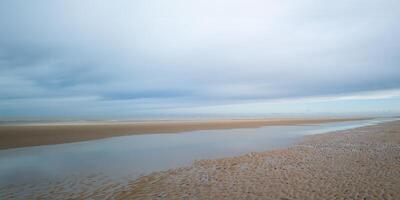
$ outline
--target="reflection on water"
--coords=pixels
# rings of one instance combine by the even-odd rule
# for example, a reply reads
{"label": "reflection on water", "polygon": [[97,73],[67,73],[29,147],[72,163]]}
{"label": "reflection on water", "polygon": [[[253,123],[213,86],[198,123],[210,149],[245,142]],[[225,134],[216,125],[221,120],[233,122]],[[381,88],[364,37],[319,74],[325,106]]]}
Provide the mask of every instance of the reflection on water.
{"label": "reflection on water", "polygon": [[[68,180],[72,177],[89,177],[93,178],[100,177],[117,180],[126,177],[134,179],[143,174],[191,164],[195,160],[217,158],[244,154],[255,151],[263,151],[278,148],[286,147],[292,144],[300,137],[306,135],[346,129],[373,124],[388,120],[388,119],[331,123],[318,125],[300,126],[270,126],[259,128],[243,129],[195,131],[176,134],[160,134],[125,136],[75,143],[11,149],[0,151],[0,191],[15,189],[24,185],[39,184]],[[76,188],[80,188],[78,183]],[[29,190],[24,192],[34,192]]]}

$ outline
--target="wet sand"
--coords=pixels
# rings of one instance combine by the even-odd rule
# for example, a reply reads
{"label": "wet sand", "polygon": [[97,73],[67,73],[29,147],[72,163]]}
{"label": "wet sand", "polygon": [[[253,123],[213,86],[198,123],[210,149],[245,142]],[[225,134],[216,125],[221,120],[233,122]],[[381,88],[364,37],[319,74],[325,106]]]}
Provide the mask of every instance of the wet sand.
{"label": "wet sand", "polygon": [[137,122],[91,123],[81,124],[77,123],[67,124],[47,124],[25,125],[4,125],[0,126],[0,149],[53,144],[57,144],[84,141],[119,136],[141,134],[164,133],[176,133],[189,131],[202,130],[245,128],[253,128],[272,125],[292,125],[315,124],[331,122],[351,121],[356,120],[371,119],[369,118],[304,118],[302,119],[296,118],[294,119],[258,119],[224,120],[183,121],[167,121],[145,122]]}
{"label": "wet sand", "polygon": [[400,120],[377,125],[330,133],[310,136],[291,148],[258,153],[251,153],[247,155],[229,158],[213,160],[203,160],[195,162],[192,166],[157,172],[142,177],[112,195],[116,199],[278,199],[282,200],[295,199],[400,199]]}

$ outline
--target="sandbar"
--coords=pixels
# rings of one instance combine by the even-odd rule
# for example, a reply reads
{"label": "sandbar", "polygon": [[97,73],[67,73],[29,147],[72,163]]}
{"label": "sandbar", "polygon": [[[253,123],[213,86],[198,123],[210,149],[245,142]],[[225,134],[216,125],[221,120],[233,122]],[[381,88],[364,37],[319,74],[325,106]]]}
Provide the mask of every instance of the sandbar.
{"label": "sandbar", "polygon": [[297,125],[316,124],[332,122],[337,122],[372,119],[370,118],[290,118],[286,119],[246,119],[202,120],[174,121],[157,121],[135,122],[97,122],[93,123],[45,124],[9,125],[0,125],[0,149],[5,149],[21,147],[56,144],[84,141],[119,136],[143,134],[166,133],[177,133],[189,131],[223,129],[248,128],[253,128],[265,126],[282,125]]}

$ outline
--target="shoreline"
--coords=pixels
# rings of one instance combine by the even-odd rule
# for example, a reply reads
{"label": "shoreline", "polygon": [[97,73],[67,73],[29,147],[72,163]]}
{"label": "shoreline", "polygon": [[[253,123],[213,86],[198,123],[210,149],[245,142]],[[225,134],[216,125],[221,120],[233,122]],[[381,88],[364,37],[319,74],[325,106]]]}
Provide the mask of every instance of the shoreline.
{"label": "shoreline", "polygon": [[120,136],[148,134],[177,133],[190,131],[205,130],[231,129],[242,128],[256,128],[266,126],[293,125],[305,125],[335,122],[355,121],[368,120],[373,118],[289,118],[271,119],[243,119],[221,120],[202,120],[180,121],[162,121],[130,122],[104,122],[86,123],[52,124],[0,125],[0,150],[13,148],[34,146],[67,143],[85,141]]}
{"label": "shoreline", "polygon": [[284,149],[253,153],[227,158],[196,161],[192,166],[173,169],[153,173],[138,179],[129,184],[129,188],[115,192],[112,196],[117,199],[268,199],[400,199],[400,193],[400,135],[400,120],[390,122],[341,131],[306,136],[294,146]]}

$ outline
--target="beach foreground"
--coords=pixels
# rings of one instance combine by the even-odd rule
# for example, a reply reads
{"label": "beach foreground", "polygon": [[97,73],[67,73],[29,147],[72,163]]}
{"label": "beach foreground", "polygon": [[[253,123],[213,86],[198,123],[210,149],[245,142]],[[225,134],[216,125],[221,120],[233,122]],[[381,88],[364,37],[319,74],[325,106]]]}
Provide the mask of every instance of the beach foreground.
{"label": "beach foreground", "polygon": [[361,120],[366,120],[371,118],[293,118],[291,119],[246,119],[216,120],[170,121],[127,122],[101,122],[77,123],[41,124],[19,125],[4,125],[0,126],[0,149],[53,144],[58,144],[91,140],[118,136],[144,134],[161,133],[174,133],[201,130],[229,129],[240,128],[251,128],[274,125],[295,125],[316,124],[332,122],[339,122]]}
{"label": "beach foreground", "polygon": [[252,153],[247,155],[223,159],[197,161],[190,167],[179,168],[161,172],[156,172],[132,182],[129,186],[111,195],[114,199],[279,199],[283,200],[292,199],[400,199],[400,120],[383,124],[325,134],[308,136],[301,142],[291,148],[258,153]]}

